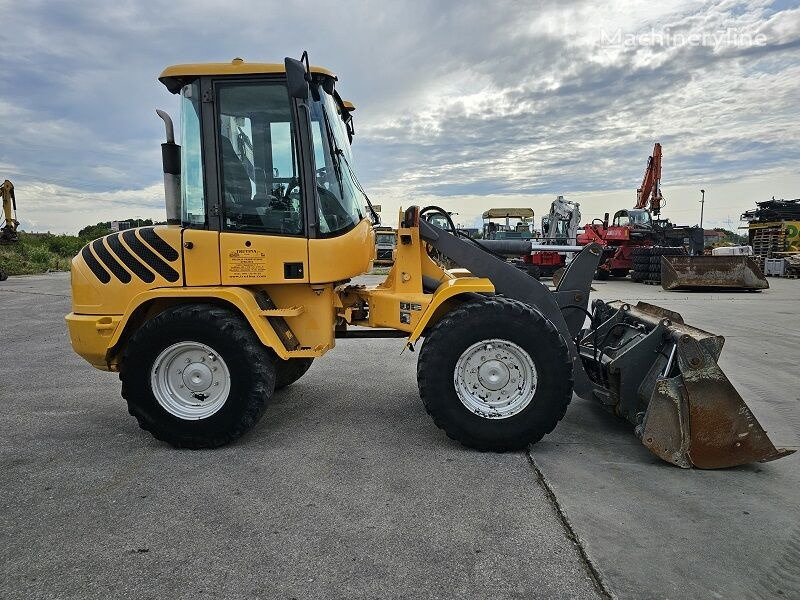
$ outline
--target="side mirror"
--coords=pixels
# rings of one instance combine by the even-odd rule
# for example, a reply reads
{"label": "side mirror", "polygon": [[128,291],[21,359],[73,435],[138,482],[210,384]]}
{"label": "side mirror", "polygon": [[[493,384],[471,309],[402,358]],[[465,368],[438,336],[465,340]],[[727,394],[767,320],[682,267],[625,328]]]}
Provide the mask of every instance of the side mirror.
{"label": "side mirror", "polygon": [[373,204],[372,207],[375,213],[380,213],[382,208],[381,205]]}
{"label": "side mirror", "polygon": [[309,87],[306,69],[301,61],[286,56],[285,61],[285,68],[287,79],[288,90],[290,95],[295,98],[303,100],[308,99],[309,95]]}

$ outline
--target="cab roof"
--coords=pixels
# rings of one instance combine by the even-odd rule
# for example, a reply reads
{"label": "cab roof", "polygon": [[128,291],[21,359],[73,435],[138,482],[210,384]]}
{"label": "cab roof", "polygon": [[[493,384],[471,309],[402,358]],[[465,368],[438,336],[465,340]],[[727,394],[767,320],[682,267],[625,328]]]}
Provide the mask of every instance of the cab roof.
{"label": "cab roof", "polygon": [[522,219],[527,218],[531,218],[535,215],[533,209],[529,208],[493,208],[484,212],[482,216],[483,219],[499,218],[503,218],[507,217],[512,218],[518,218]]}
{"label": "cab roof", "polygon": [[[263,74],[278,74],[285,73],[285,65],[281,63],[269,63],[247,62],[240,58],[234,58],[230,63],[200,63],[180,64],[167,67],[159,76],[159,81],[164,84],[171,93],[177,93],[187,83],[201,76],[229,76]],[[331,71],[325,68],[312,65],[309,70],[314,74],[332,77],[336,80],[336,75]]]}

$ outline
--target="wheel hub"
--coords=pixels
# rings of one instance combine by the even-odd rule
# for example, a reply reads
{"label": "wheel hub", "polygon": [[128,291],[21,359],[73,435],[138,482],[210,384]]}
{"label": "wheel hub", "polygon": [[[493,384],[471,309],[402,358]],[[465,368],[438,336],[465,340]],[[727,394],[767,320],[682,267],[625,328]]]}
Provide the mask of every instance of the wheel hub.
{"label": "wheel hub", "polygon": [[481,384],[486,388],[493,391],[500,390],[507,385],[510,380],[511,376],[510,370],[504,363],[499,360],[489,360],[480,365],[478,372],[478,378]]}
{"label": "wheel hub", "polygon": [[213,375],[211,370],[207,365],[200,363],[191,363],[183,372],[183,378],[185,386],[193,391],[204,391],[208,389],[213,382]]}
{"label": "wheel hub", "polygon": [[185,420],[197,420],[208,418],[222,408],[230,392],[230,373],[223,359],[210,347],[202,343],[186,341],[174,344],[161,352],[155,360],[151,372],[151,388],[156,399],[163,408],[172,415]]}
{"label": "wheel hub", "polygon": [[489,419],[501,419],[510,417],[520,412],[532,401],[537,385],[537,372],[533,360],[527,352],[516,344],[507,340],[492,339],[479,342],[466,349],[458,359],[454,372],[454,381],[456,393],[464,406],[476,415]]}

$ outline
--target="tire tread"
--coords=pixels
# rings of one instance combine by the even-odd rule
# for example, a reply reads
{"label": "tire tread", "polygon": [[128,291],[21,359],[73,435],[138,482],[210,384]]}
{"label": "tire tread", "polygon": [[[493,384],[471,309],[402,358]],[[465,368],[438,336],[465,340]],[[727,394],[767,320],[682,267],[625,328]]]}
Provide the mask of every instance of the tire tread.
{"label": "tire tread", "polygon": [[[122,397],[127,401],[129,414],[135,417],[140,427],[152,434],[155,438],[177,447],[196,449],[223,446],[238,438],[255,425],[262,416],[275,385],[275,374],[269,354],[250,327],[238,314],[227,308],[211,304],[182,304],[164,311],[144,323],[129,340],[121,356],[119,375],[122,385]],[[204,437],[177,432],[149,414],[140,403],[142,374],[136,371],[139,366],[135,357],[148,352],[153,341],[158,339],[165,327],[178,322],[190,322],[200,327],[214,328],[220,331],[240,349],[253,380],[247,391],[246,405],[234,426],[215,434]]]}
{"label": "tire tread", "polygon": [[[442,429],[450,438],[472,448],[482,451],[505,451],[518,450],[538,441],[547,434],[552,432],[558,423],[564,416],[571,400],[574,381],[570,356],[565,342],[552,323],[527,304],[500,296],[492,296],[478,302],[469,302],[455,309],[438,321],[430,331],[420,351],[417,370],[420,395],[426,410],[438,428]],[[436,367],[435,363],[442,350],[452,344],[452,333],[463,328],[465,323],[473,323],[485,317],[507,321],[511,319],[524,319],[530,323],[532,328],[538,327],[537,342],[555,344],[548,354],[553,364],[547,368],[562,370],[566,376],[555,378],[555,398],[546,398],[547,402],[541,402],[541,418],[536,421],[536,427],[522,435],[501,440],[480,439],[472,435],[449,417],[437,393],[433,388],[435,377],[440,377],[441,373],[435,373]]]}

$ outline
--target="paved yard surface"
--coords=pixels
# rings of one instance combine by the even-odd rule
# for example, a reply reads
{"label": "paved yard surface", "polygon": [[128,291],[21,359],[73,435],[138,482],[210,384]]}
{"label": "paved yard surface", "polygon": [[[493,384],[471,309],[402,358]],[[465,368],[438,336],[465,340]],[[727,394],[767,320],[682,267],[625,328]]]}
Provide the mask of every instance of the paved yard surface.
{"label": "paved yard surface", "polygon": [[[257,429],[234,445],[215,451],[175,451],[140,431],[120,398],[117,375],[95,371],[72,353],[62,321],[69,306],[67,275],[10,278],[0,285],[2,361],[0,428],[0,597],[239,598],[574,598],[799,597],[800,557],[800,460],[795,456],[772,463],[714,472],[684,471],[659,462],[641,447],[629,428],[590,403],[575,399],[562,425],[529,453],[498,455],[469,451],[448,440],[426,416],[416,389],[414,353],[399,354],[400,340],[342,341],[295,385],[278,394]],[[599,298],[644,298],[682,313],[688,322],[728,337],[721,364],[778,445],[800,446],[800,380],[795,361],[800,352],[800,286],[797,281],[771,279],[772,289],[762,294],[675,294],[625,281],[595,282]]]}
{"label": "paved yard surface", "polygon": [[[600,571],[607,586],[622,598],[800,598],[800,454],[773,462],[716,471],[682,470],[660,461],[640,444],[629,426],[593,404],[576,398],[562,423],[531,452],[592,561]],[[777,446],[800,448],[800,281],[770,278],[771,289],[761,293],[700,293],[672,292],[627,281],[594,282],[598,297],[605,299],[643,300],[680,312],[687,323],[727,337],[720,364]]]}
{"label": "paved yard surface", "polygon": [[0,383],[0,560],[3,564],[0,598],[15,598],[471,598],[596,598],[599,592],[525,453],[498,455],[469,451],[447,440],[425,414],[415,384],[415,354],[398,355],[402,340],[344,341],[295,385],[278,394],[257,428],[233,446],[213,451],[176,451],[140,430],[119,395],[118,376],[94,370],[71,352],[62,317],[70,309],[66,275],[11,278],[0,287],[3,377]]}

